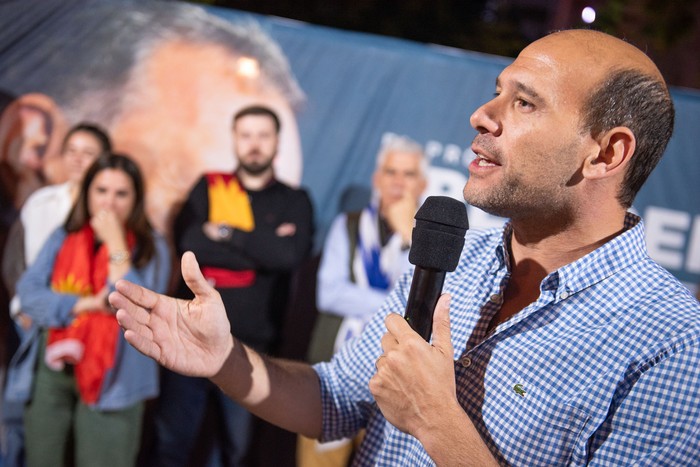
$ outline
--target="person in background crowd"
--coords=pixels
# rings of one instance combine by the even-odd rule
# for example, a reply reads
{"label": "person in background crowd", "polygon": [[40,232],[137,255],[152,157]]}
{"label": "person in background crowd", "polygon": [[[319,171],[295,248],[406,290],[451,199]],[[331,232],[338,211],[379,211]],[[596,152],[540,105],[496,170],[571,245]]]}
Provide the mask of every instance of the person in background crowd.
{"label": "person in background crowd", "polygon": [[[318,273],[317,298],[320,311],[310,345],[309,362],[314,363],[327,360],[347,341],[360,335],[366,324],[383,302],[400,275],[409,268],[408,256],[415,213],[426,184],[427,163],[421,145],[406,137],[396,137],[387,141],[381,148],[377,156],[376,168],[372,178],[373,196],[370,204],[361,211],[343,213],[336,217],[327,236]],[[302,466],[327,465],[345,466],[349,462],[353,447],[351,438],[326,445],[300,436],[297,454],[298,463]]]}
{"label": "person in background crowd", "polygon": [[436,305],[431,343],[414,332],[402,316],[410,287],[410,274],[404,276],[360,338],[341,349],[331,360],[313,366],[266,357],[225,333],[227,308],[199,272],[194,254],[182,257],[182,273],[196,298],[183,303],[121,280],[110,298],[128,341],[172,370],[209,378],[231,397],[255,413],[287,429],[326,441],[352,435],[362,428],[367,430],[353,463],[357,465],[694,465],[700,457],[700,305],[688,289],[647,255],[643,220],[628,211],[637,193],[662,156],[673,130],[674,108],[668,89],[657,67],[642,51],[619,39],[590,29],[555,32],[528,45],[498,77],[495,96],[472,113],[470,124],[478,131],[471,148],[476,155],[463,193],[467,202],[510,221],[501,228],[468,232],[457,270],[446,275],[444,294]]}
{"label": "person in background crowd", "polygon": [[154,233],[146,217],[144,207],[144,183],[137,165],[127,157],[114,154],[96,159],[85,174],[77,198],[64,225],[53,232],[16,286],[23,310],[35,324],[19,353],[18,381],[25,384],[16,388],[16,397],[26,401],[24,417],[28,467],[62,465],[69,458],[78,466],[134,466],[139,449],[142,417],[146,400],[158,396],[158,367],[125,342],[106,298],[117,279],[124,278],[153,289],[165,291],[170,271],[168,250],[164,239]]}
{"label": "person in background crowd", "polygon": [[[33,262],[49,235],[64,222],[78,195],[81,180],[84,173],[97,157],[109,154],[111,150],[111,142],[105,131],[91,123],[83,122],[69,129],[62,143],[61,150],[63,171],[68,178],[66,182],[41,188],[30,195],[22,207],[19,219],[12,225],[4,251],[2,265],[4,282],[9,291],[14,293],[16,283],[21,275]],[[6,394],[3,390],[3,423],[6,439],[4,449],[7,462],[11,465],[23,465],[24,453],[22,414],[23,402],[11,400],[13,389],[9,385]],[[10,303],[10,313],[15,323],[15,329],[21,340],[31,329],[31,318],[22,311],[19,296],[14,295]],[[14,371],[11,366],[8,371]]]}
{"label": "person in background crowd", "polygon": [[[233,118],[232,129],[237,170],[232,173],[207,173],[194,186],[175,222],[174,237],[178,256],[191,250],[201,258],[202,272],[229,306],[231,322],[239,323],[235,328],[229,328],[239,339],[261,352],[271,352],[279,336],[290,273],[307,257],[310,250],[313,230],[312,206],[306,191],[291,188],[276,179],[273,163],[278,151],[280,122],[275,112],[264,106],[248,106],[238,111]],[[215,399],[223,428],[218,437],[224,465],[237,466],[242,464],[249,445],[252,417],[247,410],[229,399],[207,379],[191,378],[170,372],[164,372],[162,392],[155,414],[155,445],[153,465],[186,465],[191,455],[210,397]],[[191,298],[189,290],[182,284],[179,296]]]}
{"label": "person in background crowd", "polygon": [[[20,211],[20,219],[12,228],[12,234],[4,255],[3,270],[6,284],[13,287],[20,274],[33,262],[49,235],[64,222],[77,197],[83,175],[98,156],[109,154],[111,150],[111,142],[106,132],[95,124],[82,122],[70,129],[63,140],[61,151],[63,170],[68,178],[64,183],[44,187],[31,194]],[[11,314],[19,320],[21,325],[25,317],[17,317],[21,310],[19,297],[15,296],[11,305]]]}

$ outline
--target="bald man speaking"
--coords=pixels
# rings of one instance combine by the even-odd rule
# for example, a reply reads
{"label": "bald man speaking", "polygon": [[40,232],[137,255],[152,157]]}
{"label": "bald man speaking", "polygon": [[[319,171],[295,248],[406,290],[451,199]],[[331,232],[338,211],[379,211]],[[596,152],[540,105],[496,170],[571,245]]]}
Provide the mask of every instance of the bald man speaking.
{"label": "bald man speaking", "polygon": [[674,277],[650,259],[645,248],[643,220],[628,211],[634,197],[662,155],[673,130],[674,111],[668,89],[655,65],[639,49],[608,35],[587,29],[553,33],[525,48],[497,79],[495,97],[472,113],[470,121],[478,133],[473,142],[474,159],[463,195],[468,203],[510,220],[498,230],[469,231],[457,270],[448,274],[435,313],[432,343],[424,342],[402,317],[410,287],[410,274],[405,275],[358,339],[349,343],[330,361],[313,366],[271,359],[254,352],[231,337],[221,299],[202,277],[193,254],[183,257],[183,276],[197,297],[191,302],[177,301],[122,281],[110,298],[128,341],[160,363],[179,372],[210,377],[227,394],[261,416],[288,429],[326,441],[351,436],[362,427],[367,432],[354,460],[357,465],[693,465],[700,456],[700,373],[700,305]]}

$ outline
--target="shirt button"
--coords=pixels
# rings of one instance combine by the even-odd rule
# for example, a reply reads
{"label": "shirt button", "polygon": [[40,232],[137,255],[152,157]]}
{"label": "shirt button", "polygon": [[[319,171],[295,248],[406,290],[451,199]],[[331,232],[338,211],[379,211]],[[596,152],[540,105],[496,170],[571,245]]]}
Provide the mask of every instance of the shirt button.
{"label": "shirt button", "polygon": [[464,357],[460,359],[460,363],[463,367],[467,368],[471,366],[472,362],[471,358],[464,356],[466,357]]}
{"label": "shirt button", "polygon": [[560,294],[560,299],[563,300],[567,299],[569,296],[569,292],[565,291]]}
{"label": "shirt button", "polygon": [[491,295],[489,299],[492,303],[500,303],[501,299],[501,295],[497,294],[493,294],[495,295]]}

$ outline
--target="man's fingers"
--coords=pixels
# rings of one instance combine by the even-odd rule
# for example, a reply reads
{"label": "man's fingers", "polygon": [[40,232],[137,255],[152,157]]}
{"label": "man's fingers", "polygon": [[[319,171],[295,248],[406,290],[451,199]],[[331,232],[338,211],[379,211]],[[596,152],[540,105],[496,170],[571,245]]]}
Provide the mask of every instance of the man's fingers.
{"label": "man's fingers", "polygon": [[384,319],[384,323],[386,326],[386,330],[392,334],[396,340],[401,341],[401,337],[405,335],[415,333],[415,332],[404,318],[404,317],[396,313],[391,313]]}
{"label": "man's fingers", "polygon": [[148,312],[140,307],[129,311],[122,307],[117,310],[116,317],[119,324],[125,330],[129,329],[146,336],[150,338],[154,337],[152,331],[148,325],[149,321]]}
{"label": "man's fingers", "polygon": [[381,339],[381,346],[383,350],[385,353],[391,350],[396,347],[397,344],[398,346],[398,342],[394,336],[390,333],[385,333]]}
{"label": "man's fingers", "polygon": [[[126,280],[120,279],[115,283],[115,287],[119,294],[112,293],[109,297],[110,304],[115,308],[125,308],[126,303],[130,302],[144,308],[149,309],[153,308],[158,300],[158,294]],[[111,300],[117,300],[116,303]]]}
{"label": "man's fingers", "polygon": [[124,333],[125,340],[140,352],[160,363],[161,363],[161,357],[162,353],[157,345],[153,341],[134,331],[129,329],[127,329]]}
{"label": "man's fingers", "polygon": [[[145,307],[136,303],[133,298],[118,290],[111,293],[108,297],[108,301],[113,308],[117,310],[125,310],[140,323],[147,323],[149,319],[149,309],[156,305],[154,301],[150,307]],[[127,283],[127,286],[131,286],[135,284]],[[119,290],[119,284],[118,282],[116,285]]]}
{"label": "man's fingers", "polygon": [[[125,307],[121,307],[117,310],[116,317],[119,324],[125,331],[124,334],[125,339],[138,350],[146,355],[155,359],[159,360],[161,356],[160,348],[155,344],[153,331],[149,326],[150,317],[148,311],[142,308],[129,303],[128,306],[131,310],[127,311]],[[126,299],[122,297],[115,297],[115,301],[119,302]],[[119,295],[116,291],[113,295]]]}
{"label": "man's fingers", "polygon": [[449,309],[451,297],[449,294],[442,294],[437,303],[433,318],[433,325],[432,342],[433,346],[438,348],[452,356],[453,350],[451,339],[451,335],[449,313]]}

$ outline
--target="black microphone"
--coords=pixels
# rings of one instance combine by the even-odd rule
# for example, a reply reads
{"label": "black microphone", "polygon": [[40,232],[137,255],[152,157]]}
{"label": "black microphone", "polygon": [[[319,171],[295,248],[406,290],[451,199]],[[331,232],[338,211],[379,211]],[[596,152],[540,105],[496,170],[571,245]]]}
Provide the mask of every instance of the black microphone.
{"label": "black microphone", "polygon": [[416,265],[406,307],[405,318],[414,330],[428,342],[431,336],[434,309],[441,293],[446,273],[455,271],[464,244],[468,221],[465,204],[452,198],[441,196],[429,196],[415,215],[416,224],[412,232],[412,244],[409,254],[409,262]]}

